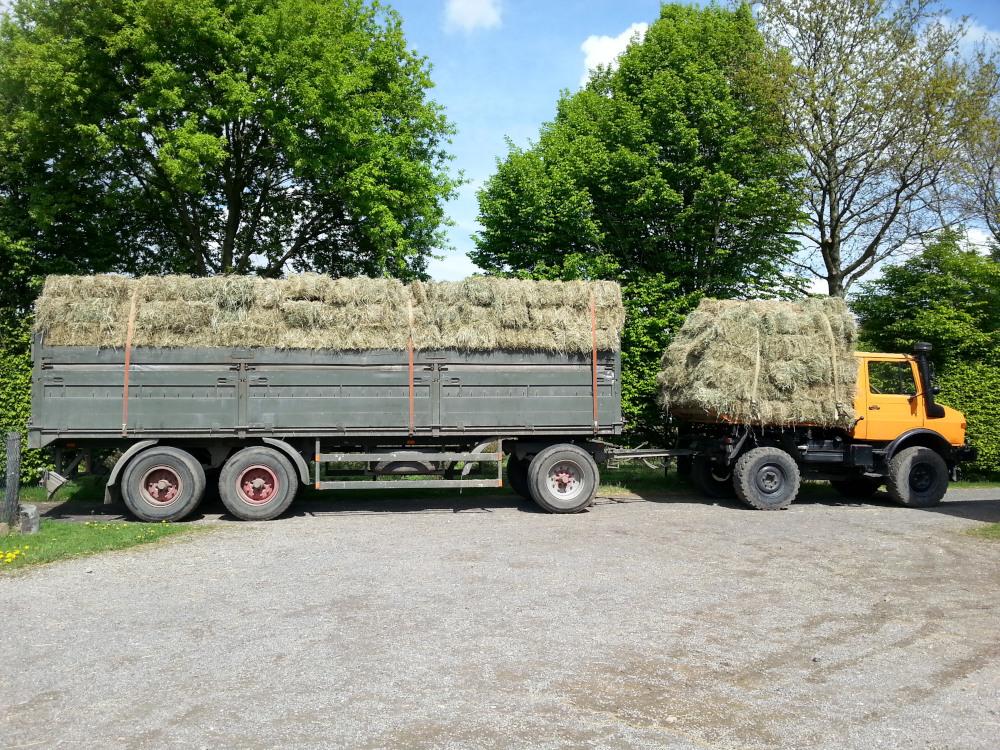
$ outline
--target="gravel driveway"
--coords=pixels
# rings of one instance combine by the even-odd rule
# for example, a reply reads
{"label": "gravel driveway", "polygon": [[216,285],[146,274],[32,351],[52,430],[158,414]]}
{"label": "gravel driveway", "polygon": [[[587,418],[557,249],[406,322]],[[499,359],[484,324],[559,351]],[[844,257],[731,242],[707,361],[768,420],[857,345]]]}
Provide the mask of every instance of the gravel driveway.
{"label": "gravel driveway", "polygon": [[821,498],[772,514],[689,499],[604,501],[582,516],[549,516],[507,499],[403,502],[382,500],[310,507],[317,512],[261,524],[211,522],[213,530],[158,545],[47,566],[0,578],[4,634],[0,641],[0,745],[5,747],[190,748],[608,747],[705,748],[998,748],[1000,735],[1000,545],[962,534],[979,521],[1000,520],[1000,491],[960,491],[934,511],[910,510],[887,504],[843,505]]}

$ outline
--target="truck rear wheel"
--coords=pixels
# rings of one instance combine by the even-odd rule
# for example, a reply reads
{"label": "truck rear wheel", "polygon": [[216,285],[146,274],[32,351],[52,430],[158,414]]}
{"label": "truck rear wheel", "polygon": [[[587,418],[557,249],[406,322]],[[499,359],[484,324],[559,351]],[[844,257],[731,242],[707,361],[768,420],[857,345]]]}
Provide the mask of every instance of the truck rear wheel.
{"label": "truck rear wheel", "polygon": [[128,463],[123,474],[121,485],[123,499],[129,511],[142,521],[178,521],[190,514],[202,499],[206,484],[205,474],[202,465],[190,454],[178,448],[163,446],[155,446],[140,453]]}
{"label": "truck rear wheel", "polygon": [[949,478],[947,465],[943,458],[933,449],[918,446],[902,450],[891,459],[888,467],[887,488],[889,493],[896,502],[911,507],[929,507],[939,504],[947,491]]}
{"label": "truck rear wheel", "polygon": [[706,497],[714,499],[729,499],[735,496],[732,474],[730,470],[717,464],[704,456],[695,456],[691,462],[690,478],[695,487]]}
{"label": "truck rear wheel", "polygon": [[533,458],[528,469],[528,485],[532,499],[547,512],[564,514],[581,512],[592,504],[599,484],[599,471],[596,463],[591,455],[577,446],[569,444],[549,446]]}
{"label": "truck rear wheel", "polygon": [[295,497],[299,481],[290,462],[282,453],[269,447],[253,446],[241,450],[232,456],[224,465],[219,477],[219,494],[226,508],[239,519],[254,521],[271,520],[286,511]]}
{"label": "truck rear wheel", "polygon": [[744,502],[757,510],[781,510],[787,508],[797,497],[801,480],[798,466],[792,457],[785,451],[774,447],[758,447],[747,452],[738,459],[734,468],[734,484],[737,496]]}
{"label": "truck rear wheel", "polygon": [[507,479],[511,489],[517,494],[525,499],[531,500],[532,496],[529,490],[528,470],[530,463],[528,460],[519,458],[515,455],[511,454],[508,459],[507,466]]}

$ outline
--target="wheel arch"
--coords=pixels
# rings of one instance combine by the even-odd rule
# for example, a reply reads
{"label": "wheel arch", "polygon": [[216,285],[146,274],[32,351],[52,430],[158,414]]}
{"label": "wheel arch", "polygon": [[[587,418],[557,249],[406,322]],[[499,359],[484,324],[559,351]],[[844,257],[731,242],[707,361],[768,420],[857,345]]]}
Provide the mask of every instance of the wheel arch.
{"label": "wheel arch", "polygon": [[291,460],[298,474],[302,484],[310,484],[309,470],[305,460],[300,453],[293,448],[290,444],[285,441],[275,438],[263,437],[262,443],[278,450]]}
{"label": "wheel arch", "polygon": [[127,448],[117,460],[108,477],[105,488],[104,503],[110,504],[117,500],[120,492],[119,477],[125,467],[136,455],[149,448],[159,444],[159,439],[141,440]]}
{"label": "wheel arch", "polygon": [[925,428],[920,428],[905,432],[886,446],[884,455],[887,463],[897,454],[904,449],[912,447],[925,447],[933,450],[941,455],[948,463],[952,463],[953,446],[938,432]]}

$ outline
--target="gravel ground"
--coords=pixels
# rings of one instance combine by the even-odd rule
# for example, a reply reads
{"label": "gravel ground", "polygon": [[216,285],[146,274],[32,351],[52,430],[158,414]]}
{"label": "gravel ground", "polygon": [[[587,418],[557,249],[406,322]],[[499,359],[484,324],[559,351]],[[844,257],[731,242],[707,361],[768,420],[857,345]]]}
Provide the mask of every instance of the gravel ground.
{"label": "gravel ground", "polygon": [[843,506],[821,497],[774,514],[687,499],[604,501],[582,516],[549,516],[506,498],[421,502],[376,501],[306,506],[305,514],[259,525],[210,521],[213,531],[143,548],[55,564],[0,578],[0,608],[6,624],[0,643],[0,745],[5,747],[194,748],[602,747],[709,748],[978,748],[996,750],[1000,737],[1000,545],[962,533],[980,521],[1000,520],[1000,491],[954,491],[942,507],[924,512],[879,503]]}

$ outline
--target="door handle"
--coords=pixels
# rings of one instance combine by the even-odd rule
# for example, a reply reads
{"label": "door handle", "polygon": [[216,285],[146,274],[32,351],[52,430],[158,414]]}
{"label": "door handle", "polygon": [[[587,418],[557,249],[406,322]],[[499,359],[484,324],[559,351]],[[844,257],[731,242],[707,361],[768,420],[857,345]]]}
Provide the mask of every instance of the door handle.
{"label": "door handle", "polygon": [[872,405],[867,408],[872,411],[876,411],[880,410],[880,406],[878,405]]}

